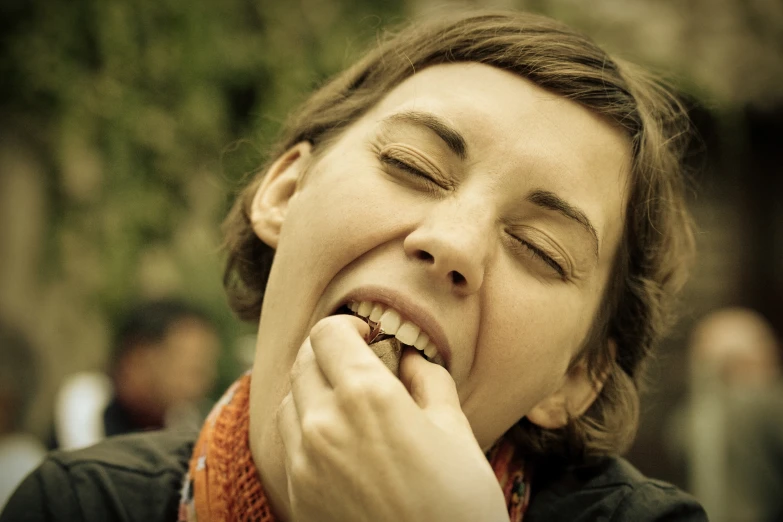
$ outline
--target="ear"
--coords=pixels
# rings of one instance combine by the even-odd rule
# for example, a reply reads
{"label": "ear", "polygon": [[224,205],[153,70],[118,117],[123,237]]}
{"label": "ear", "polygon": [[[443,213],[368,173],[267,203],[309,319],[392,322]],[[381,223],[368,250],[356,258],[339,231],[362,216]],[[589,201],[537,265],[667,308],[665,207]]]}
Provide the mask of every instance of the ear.
{"label": "ear", "polygon": [[[591,378],[587,370],[586,363],[584,359],[568,371],[560,388],[533,407],[526,417],[533,423],[544,429],[556,429],[564,427],[570,418],[580,417],[593,403],[601,391],[609,375],[607,367],[597,378]],[[616,344],[612,338],[608,340],[609,361],[615,360],[616,352]]]}
{"label": "ear", "polygon": [[311,157],[311,144],[307,142],[300,142],[288,150],[273,163],[265,175],[252,200],[250,211],[250,217],[251,225],[256,235],[265,243],[273,248],[277,247],[280,231],[286,215],[288,204],[297,191],[301,177]]}

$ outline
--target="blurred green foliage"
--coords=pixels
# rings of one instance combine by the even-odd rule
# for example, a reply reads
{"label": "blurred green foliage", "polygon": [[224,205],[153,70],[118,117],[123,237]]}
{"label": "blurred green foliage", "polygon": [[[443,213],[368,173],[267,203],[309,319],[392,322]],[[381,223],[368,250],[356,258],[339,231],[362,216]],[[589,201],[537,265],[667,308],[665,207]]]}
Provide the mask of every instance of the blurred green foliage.
{"label": "blurred green foliage", "polygon": [[[227,347],[234,348],[245,330],[230,315],[221,288],[220,222],[245,176],[259,167],[286,114],[324,79],[348,65],[373,42],[381,28],[402,21],[409,13],[447,12],[456,8],[453,2],[401,0],[134,0],[3,0],[0,9],[0,205],[12,204],[0,212],[0,315],[11,311],[48,359],[47,395],[68,372],[99,366],[106,359],[112,319],[133,299],[175,293],[197,302],[212,313],[222,325]],[[698,97],[722,99],[721,112],[754,99],[769,104],[779,99],[781,15],[778,2],[729,0],[719,7],[668,1],[597,0],[588,4],[567,0],[468,0],[463,4],[517,7],[552,15],[587,30],[612,51],[677,73],[680,84]],[[229,355],[223,360],[223,382],[236,373]],[[742,143],[743,133],[728,125],[732,143]],[[765,4],[764,16],[748,16]]]}
{"label": "blurred green foliage", "polygon": [[349,63],[361,49],[372,44],[380,26],[400,19],[402,1],[355,1],[139,0],[14,1],[0,6],[0,113],[4,114],[1,131],[32,149],[45,170],[46,228],[39,272],[44,281],[67,281],[73,306],[100,310],[107,322],[132,299],[158,293],[178,293],[203,304],[222,320],[230,343],[237,330],[224,303],[222,292],[219,224],[243,178],[263,161],[265,145],[273,140],[286,113],[320,82]]}

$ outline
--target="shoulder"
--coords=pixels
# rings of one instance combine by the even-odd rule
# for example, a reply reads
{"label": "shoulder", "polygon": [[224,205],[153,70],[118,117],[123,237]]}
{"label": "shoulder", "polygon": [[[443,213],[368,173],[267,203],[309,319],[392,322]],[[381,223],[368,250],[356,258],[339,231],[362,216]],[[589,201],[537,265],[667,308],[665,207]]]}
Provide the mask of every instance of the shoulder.
{"label": "shoulder", "polygon": [[627,461],[618,457],[607,457],[582,466],[538,470],[539,474],[533,476],[533,487],[528,517],[531,522],[564,520],[573,521],[649,522],[663,520],[669,521],[706,522],[706,515],[696,500],[672,485],[665,482],[647,478]]}
{"label": "shoulder", "polygon": [[0,517],[0,522],[15,521],[103,520],[138,521],[176,520],[180,489],[197,433],[151,432],[110,438],[96,445],[82,450],[66,452],[58,451],[50,453],[45,460],[19,487]]}
{"label": "shoulder", "polygon": [[49,459],[66,469],[77,471],[86,468],[96,466],[134,475],[151,476],[174,472],[183,474],[190,458],[197,432],[182,432],[156,431],[111,437],[91,447],[74,451],[57,451],[50,453]]}

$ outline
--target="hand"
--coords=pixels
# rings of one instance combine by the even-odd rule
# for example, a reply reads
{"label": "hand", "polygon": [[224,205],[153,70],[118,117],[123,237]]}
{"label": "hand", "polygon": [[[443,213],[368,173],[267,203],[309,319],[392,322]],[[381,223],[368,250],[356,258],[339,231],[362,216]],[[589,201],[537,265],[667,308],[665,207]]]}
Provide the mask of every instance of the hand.
{"label": "hand", "polygon": [[492,469],[472,433],[469,423],[461,410],[455,384],[445,369],[426,360],[415,350],[406,350],[402,358],[399,381],[382,363],[363,340],[369,329],[363,321],[349,316],[331,316],[317,323],[301,348],[291,374],[292,391],[282,402],[278,415],[278,427],[285,446],[291,518],[294,522],[407,521],[508,521],[505,501]]}

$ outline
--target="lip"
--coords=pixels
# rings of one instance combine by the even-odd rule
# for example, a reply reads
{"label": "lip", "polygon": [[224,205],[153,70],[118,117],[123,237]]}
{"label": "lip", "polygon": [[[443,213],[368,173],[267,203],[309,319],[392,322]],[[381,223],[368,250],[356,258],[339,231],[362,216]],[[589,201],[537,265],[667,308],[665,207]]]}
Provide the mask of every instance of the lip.
{"label": "lip", "polygon": [[365,286],[349,292],[335,309],[335,310],[353,301],[368,301],[380,303],[393,308],[401,314],[404,319],[409,319],[422,329],[430,338],[437,348],[445,363],[445,367],[449,370],[451,359],[451,349],[442,326],[428,310],[397,290],[376,286]]}

